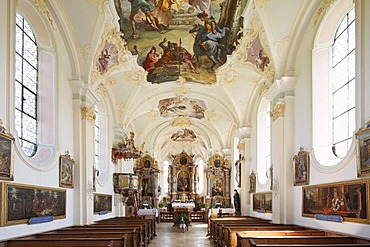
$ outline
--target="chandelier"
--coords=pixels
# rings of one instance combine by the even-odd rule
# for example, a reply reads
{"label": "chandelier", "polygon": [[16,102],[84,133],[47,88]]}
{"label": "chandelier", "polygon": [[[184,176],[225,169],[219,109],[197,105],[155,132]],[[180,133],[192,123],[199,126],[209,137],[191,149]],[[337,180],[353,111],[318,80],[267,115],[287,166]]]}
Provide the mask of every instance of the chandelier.
{"label": "chandelier", "polygon": [[118,159],[128,160],[132,160],[136,159],[141,158],[142,154],[142,149],[144,145],[144,142],[140,148],[141,149],[136,149],[134,142],[134,136],[135,136],[134,132],[130,132],[130,138],[127,137],[120,142],[117,143],[112,149],[112,163],[117,164]]}

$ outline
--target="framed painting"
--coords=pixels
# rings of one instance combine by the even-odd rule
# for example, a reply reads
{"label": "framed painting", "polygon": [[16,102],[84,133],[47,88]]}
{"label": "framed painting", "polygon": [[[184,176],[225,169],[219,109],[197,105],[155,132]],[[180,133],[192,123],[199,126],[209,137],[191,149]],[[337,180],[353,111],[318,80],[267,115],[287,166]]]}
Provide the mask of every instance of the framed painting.
{"label": "framed painting", "polygon": [[60,170],[59,177],[59,185],[60,187],[69,188],[73,188],[74,186],[74,161],[69,154],[68,150],[65,155],[60,155],[59,164],[59,172]]}
{"label": "framed painting", "polygon": [[272,192],[263,192],[261,193],[257,193],[253,194],[253,211],[268,213],[272,213]]}
{"label": "framed painting", "polygon": [[311,186],[305,186],[302,188],[303,192],[302,215],[305,217],[313,217],[317,214],[337,215],[342,217],[344,221],[348,221],[360,223],[369,223],[369,185],[370,180],[366,180],[357,180]]}
{"label": "framed painting", "polygon": [[358,177],[369,176],[370,176],[370,128],[367,124],[367,128],[359,129],[361,130],[357,131],[355,135],[356,139],[356,147],[357,163]]}
{"label": "framed painting", "polygon": [[294,179],[294,186],[304,185],[308,185],[309,183],[309,164],[310,166],[309,157],[309,153],[307,152],[301,147],[298,153],[298,154],[293,157],[293,161]]}
{"label": "framed painting", "polygon": [[102,214],[102,212],[112,212],[112,195],[108,194],[104,194],[94,193],[94,214]]}
{"label": "framed painting", "polygon": [[223,196],[223,194],[224,182],[222,177],[218,177],[216,176],[211,179],[211,195],[212,197],[217,196]]}
{"label": "framed painting", "polygon": [[66,217],[66,189],[42,187],[8,182],[0,182],[1,208],[1,216],[0,225],[2,226],[27,223],[32,217],[53,216],[54,219],[61,219]]}
{"label": "framed painting", "polygon": [[2,121],[0,119],[0,180],[7,180],[12,181],[13,179],[13,168],[14,158],[13,160],[14,154],[14,138],[11,134],[7,133],[5,129],[2,125]]}

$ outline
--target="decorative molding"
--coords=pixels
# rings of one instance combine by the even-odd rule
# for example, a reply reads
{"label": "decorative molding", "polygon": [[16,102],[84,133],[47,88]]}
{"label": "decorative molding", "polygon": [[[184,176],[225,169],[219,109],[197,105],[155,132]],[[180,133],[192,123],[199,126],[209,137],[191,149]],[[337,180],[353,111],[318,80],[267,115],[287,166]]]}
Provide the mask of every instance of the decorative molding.
{"label": "decorative molding", "polygon": [[235,82],[235,80],[238,76],[238,74],[236,70],[231,68],[226,68],[228,69],[223,70],[218,73],[220,80],[220,82],[224,85],[231,84]]}
{"label": "decorative molding", "polygon": [[174,91],[177,96],[179,97],[181,96],[185,96],[188,92],[189,94],[190,89],[189,88],[181,87],[177,87],[179,88],[175,88]]}
{"label": "decorative molding", "polygon": [[191,122],[188,116],[179,116],[175,118],[172,124],[172,126],[190,126],[191,124]]}
{"label": "decorative molding", "polygon": [[146,71],[138,69],[135,69],[128,71],[125,73],[125,77],[132,83],[135,83],[133,84],[138,85],[146,81],[147,73]]}
{"label": "decorative molding", "polygon": [[113,86],[117,83],[117,82],[115,78],[109,77],[110,78],[106,78],[104,82],[105,84],[112,87]]}
{"label": "decorative molding", "polygon": [[317,10],[314,20],[314,28],[317,25],[320,19],[329,9],[333,4],[335,0],[322,0],[320,5],[318,9]]}
{"label": "decorative molding", "polygon": [[265,94],[268,90],[270,87],[266,82],[265,82],[261,84],[259,90],[259,96],[261,96]]}
{"label": "decorative molding", "polygon": [[205,115],[206,119],[210,121],[211,121],[215,120],[218,116],[218,114],[213,110],[206,110]]}
{"label": "decorative molding", "polygon": [[95,112],[93,107],[82,107],[81,109],[82,119],[85,119],[92,123],[94,123],[96,118]]}
{"label": "decorative molding", "polygon": [[272,184],[272,188],[273,196],[274,198],[278,198],[279,196],[279,186],[280,188],[279,182],[279,178],[277,177],[276,176],[273,180]]}
{"label": "decorative molding", "polygon": [[180,76],[179,77],[176,81],[178,84],[183,85],[185,82],[186,84],[186,79],[184,77]]}
{"label": "decorative molding", "polygon": [[239,141],[238,146],[237,144],[237,148],[240,154],[244,154],[245,146],[245,142]]}
{"label": "decorative molding", "polygon": [[91,47],[91,44],[88,44],[84,46],[80,43],[78,41],[76,44],[76,47],[80,49],[81,51],[82,57],[85,65],[87,64],[88,60],[88,51]]}
{"label": "decorative molding", "polygon": [[283,49],[284,49],[291,39],[290,37],[286,37],[282,40],[280,41],[276,41],[272,44],[277,48],[277,51],[279,58],[282,58]]}
{"label": "decorative molding", "polygon": [[97,86],[96,91],[96,92],[101,94],[105,96],[107,95],[107,92],[103,83],[101,83]]}
{"label": "decorative molding", "polygon": [[104,8],[104,6],[107,1],[105,0],[87,0],[90,2],[97,5],[99,12],[99,14],[102,14],[104,11],[105,6]]}
{"label": "decorative molding", "polygon": [[285,107],[285,103],[279,102],[281,103],[277,103],[271,110],[270,113],[270,117],[272,122],[276,120],[276,119],[280,117],[284,117]]}
{"label": "decorative molding", "polygon": [[266,2],[270,2],[272,0],[255,0],[255,3],[258,8],[260,8],[264,9],[265,8],[265,4]]}
{"label": "decorative molding", "polygon": [[156,120],[159,116],[159,112],[156,110],[153,109],[151,110],[150,111],[146,113],[146,117],[150,120],[152,121]]}
{"label": "decorative molding", "polygon": [[54,29],[55,29],[53,19],[52,21],[51,15],[46,5],[46,0],[34,0],[35,5],[36,5],[40,12],[46,16],[50,23],[53,28]]}
{"label": "decorative molding", "polygon": [[128,62],[128,54],[130,53],[127,48],[127,43],[123,38],[124,34],[116,29],[112,24],[106,24],[104,31],[101,35],[101,41],[99,47],[96,51],[93,61],[93,70],[91,76],[91,84],[98,80],[106,77],[114,71],[121,69],[125,66],[121,66]]}

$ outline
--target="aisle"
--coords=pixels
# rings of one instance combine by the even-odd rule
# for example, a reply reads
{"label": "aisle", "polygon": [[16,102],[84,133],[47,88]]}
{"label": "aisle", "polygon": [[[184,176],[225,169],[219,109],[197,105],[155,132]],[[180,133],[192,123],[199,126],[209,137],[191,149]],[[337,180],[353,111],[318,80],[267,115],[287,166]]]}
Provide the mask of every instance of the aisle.
{"label": "aisle", "polygon": [[192,222],[192,226],[189,227],[189,230],[184,232],[177,231],[175,227],[172,227],[173,223],[163,222],[157,224],[157,235],[151,242],[149,246],[152,247],[167,247],[171,246],[180,247],[211,247],[215,246],[209,239],[206,235],[207,233],[207,223],[202,223]]}

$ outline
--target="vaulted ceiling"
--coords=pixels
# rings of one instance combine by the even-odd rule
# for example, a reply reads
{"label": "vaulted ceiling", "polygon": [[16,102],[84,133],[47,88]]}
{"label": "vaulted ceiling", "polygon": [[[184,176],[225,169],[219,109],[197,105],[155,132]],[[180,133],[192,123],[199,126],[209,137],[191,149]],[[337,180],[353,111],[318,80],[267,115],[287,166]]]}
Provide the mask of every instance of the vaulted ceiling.
{"label": "vaulted ceiling", "polygon": [[[294,74],[294,56],[304,30],[313,15],[320,16],[320,6],[331,1],[281,0],[245,0],[245,8],[240,12],[243,17],[243,36],[235,50],[229,55],[223,65],[215,68],[215,81],[200,83],[181,76],[176,80],[159,83],[152,83],[147,80],[147,73],[138,61],[140,56],[133,55],[132,44],[129,37],[132,33],[123,33],[123,39],[119,39],[119,20],[114,1],[92,0],[62,0],[60,1],[50,1],[51,9],[57,10],[58,19],[56,24],[63,30],[65,39],[71,45],[69,52],[73,74],[72,79],[80,78],[88,82],[105,101],[114,126],[123,128],[126,132],[134,131],[137,146],[145,142],[144,149],[162,161],[171,154],[176,154],[184,150],[206,160],[210,152],[228,152],[234,150],[237,138],[249,135],[245,130],[255,126],[257,109],[262,96],[271,85],[283,76]],[[97,62],[107,44],[113,44],[120,48],[116,51],[117,61],[102,74],[98,67]],[[262,70],[255,58],[251,58],[250,51],[258,40],[269,62]],[[162,104],[165,109],[160,107],[165,99],[168,104]],[[214,4],[221,0],[212,0]],[[189,47],[189,53],[193,48]]]}

